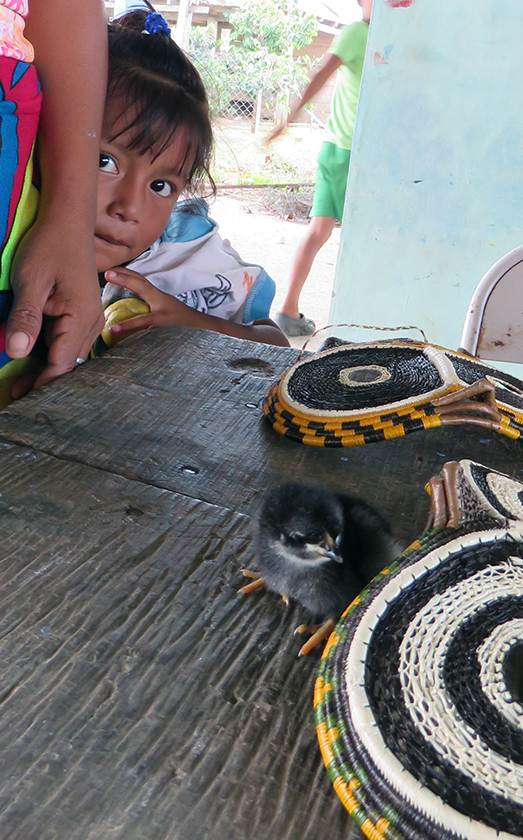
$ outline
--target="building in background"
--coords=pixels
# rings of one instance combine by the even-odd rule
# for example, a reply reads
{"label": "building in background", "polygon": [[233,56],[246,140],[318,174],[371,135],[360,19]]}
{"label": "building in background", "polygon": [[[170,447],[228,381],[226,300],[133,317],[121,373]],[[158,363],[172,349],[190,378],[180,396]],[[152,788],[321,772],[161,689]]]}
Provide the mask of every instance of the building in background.
{"label": "building in background", "polygon": [[[184,50],[188,48],[191,26],[207,26],[210,20],[217,24],[218,39],[223,28],[231,28],[225,18],[225,12],[238,10],[242,5],[241,1],[225,0],[205,0],[201,2],[197,0],[177,0],[173,2],[165,0],[160,3],[153,2],[156,11],[163,15],[171,27],[176,41]],[[136,0],[106,0],[105,5],[108,17],[121,13],[127,7],[131,7],[136,4]]]}
{"label": "building in background", "polygon": [[[210,24],[216,24],[216,43],[223,43],[225,50],[228,43],[231,24],[226,20],[227,13],[237,11],[245,5],[245,0],[176,0],[153,3],[157,12],[162,14],[172,28],[174,39],[184,49],[188,49],[191,27],[206,27]],[[300,0],[299,5],[308,14],[313,14],[317,21],[318,27],[317,35],[311,43],[293,53],[296,57],[307,56],[313,59],[315,66],[326,53],[333,39],[343,26],[361,18],[361,10],[356,0]],[[335,81],[334,76],[313,100],[309,108],[300,114],[297,121],[322,126],[326,124],[330,109],[330,104]],[[138,0],[106,0],[105,7],[109,18],[136,4]],[[254,101],[244,101],[244,97],[234,92],[230,99],[240,102],[245,107],[239,112],[249,119],[254,115]],[[263,118],[274,117],[273,109],[270,102],[264,102]]]}

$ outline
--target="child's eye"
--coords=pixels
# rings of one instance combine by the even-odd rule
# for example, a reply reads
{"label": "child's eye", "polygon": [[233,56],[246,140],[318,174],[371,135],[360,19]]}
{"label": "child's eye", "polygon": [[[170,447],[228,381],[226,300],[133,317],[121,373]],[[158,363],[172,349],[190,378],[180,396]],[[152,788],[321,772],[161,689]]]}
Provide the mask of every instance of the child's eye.
{"label": "child's eye", "polygon": [[169,197],[175,194],[175,190],[173,185],[166,181],[162,180],[156,180],[151,183],[150,186],[153,191],[159,195],[163,197]]}
{"label": "child's eye", "polygon": [[109,154],[105,153],[100,153],[99,160],[99,169],[106,172],[117,173],[118,171],[117,165],[115,160]]}

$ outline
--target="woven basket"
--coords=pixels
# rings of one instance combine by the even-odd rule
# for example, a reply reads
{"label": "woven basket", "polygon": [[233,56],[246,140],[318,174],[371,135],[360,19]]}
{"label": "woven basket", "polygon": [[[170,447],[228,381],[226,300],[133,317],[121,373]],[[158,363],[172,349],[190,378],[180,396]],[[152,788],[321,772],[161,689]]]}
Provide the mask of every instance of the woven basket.
{"label": "woven basket", "polygon": [[315,715],[321,751],[335,790],[369,840],[497,840],[523,837],[523,498],[523,484],[472,462],[460,462],[459,495],[465,526],[457,531],[431,530],[374,580],[347,609],[326,645],[315,687]]}
{"label": "woven basket", "polygon": [[[266,418],[280,434],[304,444],[326,447],[348,447],[403,436],[412,432],[452,423],[466,423],[485,426],[515,439],[519,438],[523,430],[523,382],[465,355],[421,342],[394,340],[382,342],[347,345],[324,351],[297,362],[266,394],[263,408]],[[470,388],[482,382],[491,388],[491,401],[483,393],[469,397]]]}

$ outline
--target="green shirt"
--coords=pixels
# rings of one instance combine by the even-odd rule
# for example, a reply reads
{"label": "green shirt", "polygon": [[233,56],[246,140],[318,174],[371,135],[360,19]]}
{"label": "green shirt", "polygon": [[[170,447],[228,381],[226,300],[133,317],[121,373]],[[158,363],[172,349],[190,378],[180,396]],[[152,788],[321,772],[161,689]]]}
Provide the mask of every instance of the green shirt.
{"label": "green shirt", "polygon": [[364,59],[366,47],[369,25],[366,21],[360,21],[345,27],[335,39],[328,52],[341,59],[342,64],[338,70],[336,84],[333,96],[329,120],[327,141],[331,142],[343,149],[351,150]]}

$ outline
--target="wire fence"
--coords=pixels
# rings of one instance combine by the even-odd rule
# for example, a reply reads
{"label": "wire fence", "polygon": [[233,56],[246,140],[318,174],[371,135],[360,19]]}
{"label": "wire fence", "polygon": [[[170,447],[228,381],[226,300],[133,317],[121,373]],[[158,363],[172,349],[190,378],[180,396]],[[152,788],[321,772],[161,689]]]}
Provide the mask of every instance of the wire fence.
{"label": "wire fence", "polygon": [[279,119],[287,109],[289,97],[287,90],[272,78],[267,77],[265,86],[259,72],[250,65],[246,64],[239,55],[218,53],[208,49],[205,45],[196,45],[191,49],[190,54],[204,82],[213,116],[234,117],[251,120],[257,125],[262,121],[273,121]]}
{"label": "wire fence", "polygon": [[229,92],[229,97],[228,102],[223,103],[218,112],[220,116],[237,116],[241,118],[253,120],[254,122],[267,121],[276,121],[281,108],[278,110],[278,104],[275,96],[261,91],[254,97],[232,88]]}
{"label": "wire fence", "polygon": [[283,185],[292,190],[308,189],[315,181],[317,155],[324,137],[324,131],[311,124],[292,125],[288,131],[271,144],[267,142],[274,127],[274,121],[261,119],[257,131],[253,131],[255,119],[234,114],[227,116],[217,116],[213,118],[215,149],[213,164],[213,177],[218,185],[233,185],[255,187]]}
{"label": "wire fence", "polygon": [[276,93],[271,93],[260,89],[253,91],[243,90],[236,75],[223,75],[202,73],[213,115],[225,117],[236,117],[253,121],[253,130],[257,130],[261,121],[268,122],[275,122],[282,117],[284,109]]}
{"label": "wire fence", "polygon": [[317,155],[322,138],[323,126],[312,120],[293,127],[275,143],[267,143],[270,133],[286,113],[290,94],[286,80],[280,84],[267,76],[265,87],[259,73],[248,73],[233,55],[214,54],[209,49],[196,46],[191,50],[191,56],[203,80],[209,100],[215,135],[215,153],[212,176],[219,185],[256,187],[281,185],[297,190],[308,187],[314,181]]}

